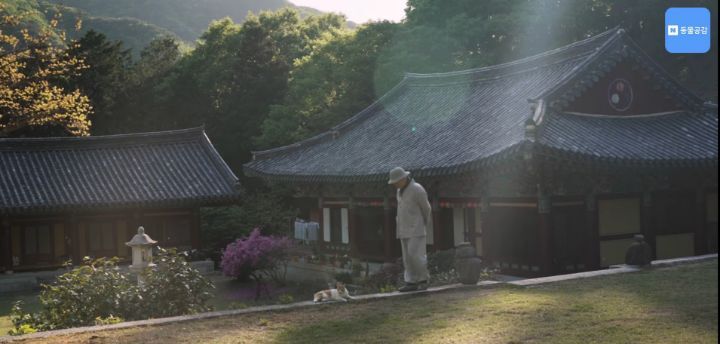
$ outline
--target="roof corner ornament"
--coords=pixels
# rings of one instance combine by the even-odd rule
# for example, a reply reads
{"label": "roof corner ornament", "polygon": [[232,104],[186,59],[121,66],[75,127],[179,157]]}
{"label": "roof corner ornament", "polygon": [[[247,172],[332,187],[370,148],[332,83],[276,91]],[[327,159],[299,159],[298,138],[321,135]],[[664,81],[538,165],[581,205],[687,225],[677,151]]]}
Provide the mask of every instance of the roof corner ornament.
{"label": "roof corner ornament", "polygon": [[534,142],[536,138],[537,125],[532,117],[529,117],[525,122],[525,138],[529,140]]}
{"label": "roof corner ornament", "polygon": [[336,130],[331,130],[332,140],[333,138],[333,140],[338,138],[339,134],[340,134],[339,131],[335,129]]}

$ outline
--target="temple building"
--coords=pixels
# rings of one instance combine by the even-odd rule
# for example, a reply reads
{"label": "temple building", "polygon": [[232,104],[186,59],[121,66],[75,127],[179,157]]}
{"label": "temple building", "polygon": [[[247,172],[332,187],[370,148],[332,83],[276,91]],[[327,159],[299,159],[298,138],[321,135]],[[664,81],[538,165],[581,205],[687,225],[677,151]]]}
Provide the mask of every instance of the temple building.
{"label": "temple building", "polygon": [[238,180],[212,145],[202,128],[184,130],[122,135],[64,138],[0,138],[0,271],[23,271],[56,268],[69,259],[78,262],[84,257],[119,257],[129,259],[130,249],[126,244],[142,225],[148,234],[164,247],[200,248],[198,207],[237,203],[240,195]]}
{"label": "temple building", "polygon": [[596,269],[620,263],[635,234],[644,234],[656,259],[717,252],[717,226],[718,122],[717,105],[700,98],[679,83],[637,46],[622,28],[617,28],[560,48],[509,63],[457,72],[430,74],[410,74],[375,103],[326,132],[287,146],[254,152],[253,160],[245,165],[245,173],[275,183],[294,185],[302,216],[321,224],[321,247],[328,252],[348,252],[356,258],[388,262],[401,254],[395,235],[395,190],[386,183],[389,170],[400,165],[427,189],[433,209],[433,232],[428,234],[429,250],[443,250],[466,241],[473,244],[479,256],[506,272],[521,275],[546,275]]}

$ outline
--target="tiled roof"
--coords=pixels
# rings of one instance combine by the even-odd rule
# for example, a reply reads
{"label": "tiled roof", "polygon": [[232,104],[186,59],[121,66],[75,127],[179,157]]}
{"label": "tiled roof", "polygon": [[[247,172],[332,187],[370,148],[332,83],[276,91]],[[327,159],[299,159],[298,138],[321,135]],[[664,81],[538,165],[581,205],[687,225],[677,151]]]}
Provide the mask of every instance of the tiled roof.
{"label": "tiled roof", "polygon": [[624,116],[589,115],[565,113],[553,113],[546,116],[543,123],[538,129],[537,142],[542,150],[550,154],[559,154],[579,158],[629,164],[662,165],[675,165],[690,164],[698,166],[717,166],[718,140],[718,118],[716,109],[697,113],[678,112],[650,115]]}
{"label": "tiled roof", "polygon": [[[303,181],[349,181],[382,180],[392,167],[401,166],[413,172],[415,176],[447,175],[492,164],[536,142],[525,133],[525,124],[531,119],[538,120],[538,113],[562,111],[563,105],[578,96],[577,90],[587,88],[620,60],[629,56],[650,64],[643,53],[633,53],[637,48],[622,29],[613,29],[596,36],[561,48],[510,63],[458,72],[431,74],[409,74],[393,89],[369,107],[328,131],[291,145],[254,153],[254,159],[245,165],[245,174],[269,179]],[[539,120],[538,134],[550,135],[564,130],[571,134],[580,129],[569,124],[578,121],[568,117],[567,121],[548,119],[546,124]],[[670,80],[665,86],[682,94],[682,100],[693,109],[702,108],[702,101]],[[664,128],[657,132],[644,134],[647,140],[666,139],[660,136],[667,132],[676,121],[667,122],[663,116],[655,126]],[[563,147],[551,137],[539,143],[560,150],[571,149],[581,143],[568,142]],[[658,149],[658,146],[645,145],[637,148],[632,157],[643,159],[662,153],[644,152],[643,149]],[[677,150],[671,156],[694,160],[698,155]],[[621,126],[634,121],[607,120],[598,122],[611,126]],[[657,65],[652,64],[658,78],[664,75]],[[606,145],[599,136],[594,144]],[[618,128],[615,134],[618,138],[623,129]],[[707,122],[712,115],[703,115]],[[606,154],[603,149],[594,154]],[[606,137],[610,141],[616,137]]]}
{"label": "tiled roof", "polygon": [[238,180],[211,144],[202,127],[182,130],[149,133],[71,138],[24,138],[0,139],[0,212],[64,211],[99,208],[194,206],[232,202],[239,198]]}

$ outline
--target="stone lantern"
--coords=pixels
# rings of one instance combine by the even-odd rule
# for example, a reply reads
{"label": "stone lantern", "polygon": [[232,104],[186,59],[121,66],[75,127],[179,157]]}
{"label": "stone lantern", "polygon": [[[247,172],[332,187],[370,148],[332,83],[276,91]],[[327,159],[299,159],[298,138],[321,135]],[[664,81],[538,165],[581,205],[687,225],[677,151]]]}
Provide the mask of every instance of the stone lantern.
{"label": "stone lantern", "polygon": [[158,242],[153,240],[145,233],[144,228],[140,226],[137,233],[126,245],[131,247],[132,251],[132,265],[130,265],[129,269],[138,276],[138,283],[142,284],[143,282],[141,277],[141,273],[145,268],[155,266],[152,262],[152,246]]}
{"label": "stone lantern", "polygon": [[460,282],[464,284],[476,284],[478,281],[483,268],[480,258],[476,257],[476,252],[474,247],[468,242],[463,242],[456,246],[455,251],[455,266]]}

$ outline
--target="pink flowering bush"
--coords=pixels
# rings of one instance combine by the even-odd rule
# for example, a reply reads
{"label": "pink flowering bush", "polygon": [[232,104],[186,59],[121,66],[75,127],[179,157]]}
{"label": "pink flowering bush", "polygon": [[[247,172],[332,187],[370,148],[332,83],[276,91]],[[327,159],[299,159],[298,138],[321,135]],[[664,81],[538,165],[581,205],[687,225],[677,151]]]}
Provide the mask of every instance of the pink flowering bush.
{"label": "pink flowering bush", "polygon": [[227,245],[222,255],[221,266],[223,273],[228,276],[244,279],[249,277],[258,282],[266,277],[271,279],[278,283],[283,283],[285,275],[286,265],[289,259],[289,250],[292,246],[291,240],[286,237],[268,236],[262,235],[259,229],[255,228],[248,237],[238,239],[234,242]]}

